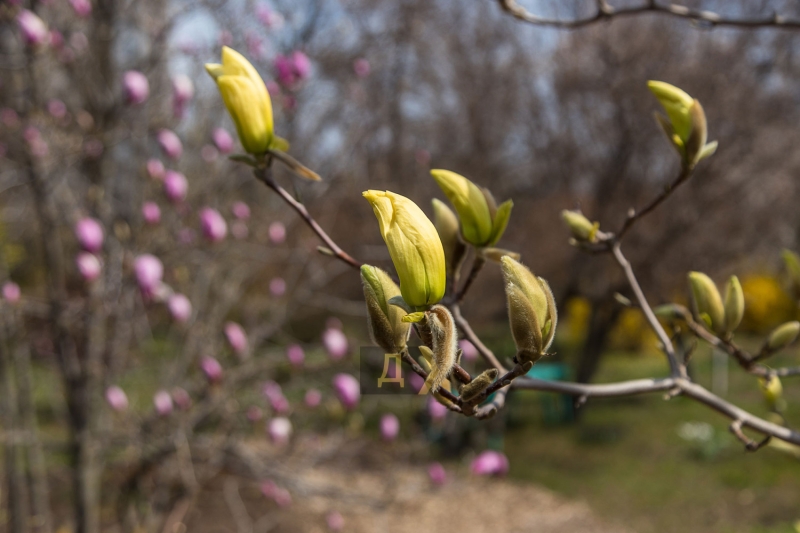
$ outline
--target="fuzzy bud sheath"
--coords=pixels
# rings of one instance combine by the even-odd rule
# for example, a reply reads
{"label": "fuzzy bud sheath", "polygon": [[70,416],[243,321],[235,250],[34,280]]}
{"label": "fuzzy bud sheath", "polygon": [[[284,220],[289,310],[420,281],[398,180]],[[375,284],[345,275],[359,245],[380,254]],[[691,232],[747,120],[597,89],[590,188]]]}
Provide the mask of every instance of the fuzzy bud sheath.
{"label": "fuzzy bud sheath", "polygon": [[456,361],[457,347],[457,334],[454,320],[448,309],[441,305],[434,305],[427,313],[426,327],[431,332],[431,347],[432,353],[431,370],[426,381],[427,389],[433,393],[437,392],[441,384],[447,377]]}

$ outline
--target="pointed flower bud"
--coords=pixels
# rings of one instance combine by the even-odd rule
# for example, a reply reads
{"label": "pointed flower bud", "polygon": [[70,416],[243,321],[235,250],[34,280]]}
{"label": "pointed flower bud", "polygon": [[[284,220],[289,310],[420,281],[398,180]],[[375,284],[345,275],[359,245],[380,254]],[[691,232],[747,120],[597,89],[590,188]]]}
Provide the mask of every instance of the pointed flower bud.
{"label": "pointed flower bud", "polygon": [[143,73],[133,70],[129,70],[123,76],[123,90],[126,101],[130,104],[135,105],[143,104],[147,99],[149,95],[149,83],[147,78]]}
{"label": "pointed flower bud", "polygon": [[433,199],[432,202],[434,213],[434,224],[443,246],[448,274],[451,274],[459,269],[464,258],[466,248],[459,234],[459,223],[456,214],[444,203],[437,199]]}
{"label": "pointed flower bud", "polygon": [[461,225],[461,233],[466,241],[478,247],[491,246],[497,242],[505,231],[513,205],[511,200],[506,201],[498,207],[490,193],[486,190],[479,187],[465,177],[447,170],[434,169],[431,174],[450,201],[458,214]]}
{"label": "pointed flower bud", "polygon": [[360,400],[360,384],[356,378],[349,374],[342,373],[335,375],[332,382],[335,394],[345,408],[351,410],[357,406]]}
{"label": "pointed flower bud", "polygon": [[49,32],[45,23],[35,14],[31,11],[22,8],[17,15],[17,22],[23,38],[26,44],[33,47],[47,44],[49,40]]}
{"label": "pointed flower bud", "polygon": [[167,129],[161,129],[157,135],[157,140],[161,148],[166,156],[173,160],[179,160],[183,151],[183,146],[181,141],[177,134],[171,130]]}
{"label": "pointed flower bud", "polygon": [[447,476],[445,468],[438,462],[434,462],[429,465],[428,470],[428,475],[430,480],[433,485],[440,486],[445,484],[447,480]]}
{"label": "pointed flower bud", "polygon": [[499,375],[499,371],[493,368],[485,371],[473,379],[470,383],[463,385],[460,392],[461,399],[466,402],[470,402],[475,399],[495,381]]}
{"label": "pointed flower bud", "polygon": [[724,301],[725,315],[725,332],[729,335],[738,327],[741,322],[744,315],[745,304],[743,292],[740,282],[736,276],[731,276],[725,287],[725,297]]}
{"label": "pointed flower bud", "polygon": [[707,143],[707,123],[704,111],[699,101],[693,98],[681,89],[667,83],[658,81],[649,81],[647,86],[660,102],[667,114],[668,120],[663,119],[659,114],[657,117],[663,129],[682,157],[685,165],[691,168],[701,160],[715,153],[717,142]]}
{"label": "pointed flower bud", "polygon": [[423,324],[423,328],[427,329],[430,334],[432,355],[431,368],[426,384],[431,393],[436,393],[449,374],[456,362],[457,350],[457,332],[454,320],[449,310],[441,305],[435,305],[426,314],[426,320]]}
{"label": "pointed flower bud", "polygon": [[553,340],[557,323],[557,313],[554,298],[548,284],[543,278],[537,277],[524,266],[506,255],[501,263],[506,286],[510,322],[512,333],[518,350],[517,357],[520,363],[535,362],[543,356]]}
{"label": "pointed flower bud", "polygon": [[383,440],[388,441],[393,441],[398,436],[400,427],[399,419],[393,414],[389,413],[384,415],[381,419],[380,424],[380,430]]}
{"label": "pointed flower bud", "polygon": [[225,105],[235,124],[242,145],[247,152],[254,154],[262,154],[271,148],[276,139],[274,135],[273,116],[271,100],[264,81],[250,62],[239,53],[224,45],[222,49],[222,64],[206,64],[206,70],[215,80]]}
{"label": "pointed flower bud", "polygon": [[592,243],[596,241],[596,235],[600,225],[597,221],[593,223],[578,210],[563,210],[561,214],[562,218],[567,225],[573,237],[580,242],[588,242]]}
{"label": "pointed flower bud", "polygon": [[783,388],[780,379],[776,376],[769,376],[765,378],[759,378],[759,385],[763,395],[768,404],[773,408],[776,406],[781,399],[783,392]]}
{"label": "pointed flower bud", "polygon": [[184,323],[191,318],[192,312],[192,308],[190,300],[185,295],[178,293],[174,293],[167,299],[167,306],[171,316],[177,322]]}
{"label": "pointed flower bud", "polygon": [[384,270],[368,265],[362,265],[361,270],[361,275],[364,293],[367,306],[368,325],[372,341],[389,353],[398,353],[406,344],[409,333],[410,324],[403,322],[402,318],[405,314],[404,310],[388,303],[389,299],[400,295],[400,289]]}
{"label": "pointed flower bud", "polygon": [[501,452],[490,450],[486,450],[477,456],[471,463],[471,470],[474,475],[484,475],[503,476],[509,471],[509,463],[507,457]]}
{"label": "pointed flower bud", "polygon": [[86,217],[79,220],[76,224],[74,230],[77,239],[82,248],[89,252],[96,253],[102,248],[104,237],[104,233],[101,225],[99,221],[90,217]]}
{"label": "pointed flower bud", "polygon": [[767,342],[767,347],[769,351],[777,351],[782,349],[793,343],[800,334],[800,322],[796,321],[792,321],[783,324],[772,331],[769,336]]}
{"label": "pointed flower bud", "polygon": [[724,333],[725,327],[725,309],[719,292],[713,281],[705,274],[698,272],[689,272],[688,278],[693,300],[693,307],[696,319],[703,324],[710,330],[720,334]]}
{"label": "pointed flower bud", "polygon": [[76,265],[80,274],[84,280],[90,282],[96,280],[100,275],[102,268],[100,261],[94,254],[87,252],[79,252],[76,258]]}
{"label": "pointed flower bud", "polygon": [[387,191],[370,190],[362,193],[372,206],[379,223],[381,233],[387,245],[393,263],[400,279],[400,288],[403,299],[409,306],[422,307],[437,303],[445,295],[446,265],[443,247],[435,227],[420,208],[406,197]]}

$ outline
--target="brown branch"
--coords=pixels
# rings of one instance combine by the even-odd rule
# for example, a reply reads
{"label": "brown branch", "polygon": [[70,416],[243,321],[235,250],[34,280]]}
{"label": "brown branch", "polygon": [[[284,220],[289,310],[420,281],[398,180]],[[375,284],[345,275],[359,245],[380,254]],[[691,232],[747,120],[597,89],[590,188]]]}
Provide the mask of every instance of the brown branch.
{"label": "brown branch", "polygon": [[671,182],[666,185],[660,194],[644,207],[638,211],[632,208],[629,212],[625,221],[619,231],[610,237],[616,241],[620,241],[632,226],[654,210],[666,200],[677,188],[688,180],[692,174],[692,169],[682,166],[681,171],[677,177]]}
{"label": "brown branch", "polygon": [[661,5],[652,0],[648,0],[644,5],[622,8],[613,8],[605,2],[598,2],[598,10],[592,15],[584,18],[574,19],[552,19],[538,16],[525,9],[515,0],[496,0],[501,8],[512,16],[526,23],[562,29],[578,29],[605,20],[651,14],[658,14],[686,20],[708,27],[730,27],[747,29],[768,27],[793,30],[800,29],[800,21],[787,19],[777,14],[760,18],[742,19],[725,18],[714,12],[694,9],[675,4]]}
{"label": "brown branch", "polygon": [[485,264],[485,259],[477,254],[473,261],[472,266],[463,286],[459,292],[455,295],[455,302],[460,303],[463,299]]}
{"label": "brown branch", "polygon": [[[415,373],[424,379],[427,379],[428,373],[419,365],[417,363],[409,353],[407,349],[404,349],[400,354],[403,361],[407,363]],[[462,412],[459,406],[461,402],[458,397],[454,396],[450,391],[440,388],[437,393],[442,395],[441,396],[450,401],[453,405],[446,405],[447,408],[455,412]]]}

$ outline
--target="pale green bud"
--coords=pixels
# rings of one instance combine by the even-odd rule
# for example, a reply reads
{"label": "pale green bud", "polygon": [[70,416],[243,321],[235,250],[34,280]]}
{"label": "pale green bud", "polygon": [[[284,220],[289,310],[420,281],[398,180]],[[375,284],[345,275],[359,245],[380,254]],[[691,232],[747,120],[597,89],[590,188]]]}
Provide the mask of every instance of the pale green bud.
{"label": "pale green bud", "polygon": [[469,383],[465,384],[461,387],[460,395],[464,402],[469,402],[475,399],[493,383],[497,378],[500,372],[496,369],[490,369],[485,371],[476,377]]}
{"label": "pale green bud", "polygon": [[506,255],[501,260],[509,309],[509,319],[512,332],[518,351],[517,356],[519,363],[534,362],[541,358],[549,347],[554,337],[557,321],[557,313],[554,298],[547,282],[543,279],[534,275],[524,266]]}
{"label": "pale green bud", "polygon": [[774,408],[781,398],[783,393],[783,388],[780,379],[776,376],[770,376],[766,378],[759,378],[759,383],[763,396],[770,406]]}
{"label": "pale green bud", "polygon": [[787,270],[791,280],[793,290],[796,296],[800,295],[800,257],[795,253],[785,248],[782,252],[782,256]]}
{"label": "pale green bud", "polygon": [[688,278],[694,304],[694,308],[696,319],[705,325],[708,329],[720,334],[724,333],[725,325],[725,309],[723,305],[722,299],[716,286],[712,280],[705,274],[698,272],[689,272]]}
{"label": "pale green bud", "polygon": [[740,324],[744,315],[745,302],[741,284],[736,276],[731,276],[725,287],[725,297],[724,301],[725,315],[725,330],[727,334],[732,333]]}
{"label": "pale green bud", "polygon": [[772,352],[780,350],[788,346],[794,342],[800,334],[800,322],[796,321],[790,321],[779,326],[771,332],[767,340],[767,349]]}
{"label": "pale green bud", "polygon": [[389,353],[398,353],[405,347],[409,334],[410,324],[403,322],[404,310],[388,303],[390,298],[400,295],[400,290],[388,274],[379,268],[364,264],[361,268],[361,275],[367,308],[368,325],[371,337],[374,343],[381,347]]}
{"label": "pale green bud", "polygon": [[579,211],[575,210],[563,210],[560,215],[567,225],[573,237],[577,240],[583,242],[595,242],[597,232],[599,228],[599,223],[593,223]]}
{"label": "pale green bud", "polygon": [[460,236],[458,217],[445,203],[437,199],[433,199],[432,203],[434,214],[433,222],[441,240],[445,255],[445,260],[449,274],[456,271],[460,268],[465,256],[466,247]]}

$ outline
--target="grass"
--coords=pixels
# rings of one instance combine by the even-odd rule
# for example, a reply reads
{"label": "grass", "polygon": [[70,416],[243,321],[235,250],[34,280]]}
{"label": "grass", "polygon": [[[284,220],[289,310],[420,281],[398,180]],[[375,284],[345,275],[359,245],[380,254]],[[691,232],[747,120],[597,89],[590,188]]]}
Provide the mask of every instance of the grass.
{"label": "grass", "polygon": [[[744,453],[743,446],[727,431],[729,421],[702,405],[681,397],[666,401],[659,395],[619,399],[592,400],[584,407],[578,423],[556,426],[543,425],[539,394],[528,392],[517,395],[509,410],[509,428],[504,446],[511,461],[511,478],[539,483],[559,493],[588,502],[595,512],[640,533],[701,532],[795,533],[794,522],[800,519],[800,460],[770,446],[756,453]],[[608,354],[597,378],[598,382],[664,375],[666,366],[660,357]],[[731,365],[728,398],[754,413],[765,417],[768,413],[754,378]],[[800,387],[788,377],[783,385],[790,408],[786,416],[792,425],[797,426],[800,401]],[[695,357],[693,369],[696,381],[710,387],[711,366],[709,353],[700,351]],[[679,430],[686,422],[699,422],[706,432],[706,440],[687,440],[679,435]],[[791,356],[782,362],[791,364]]]}

